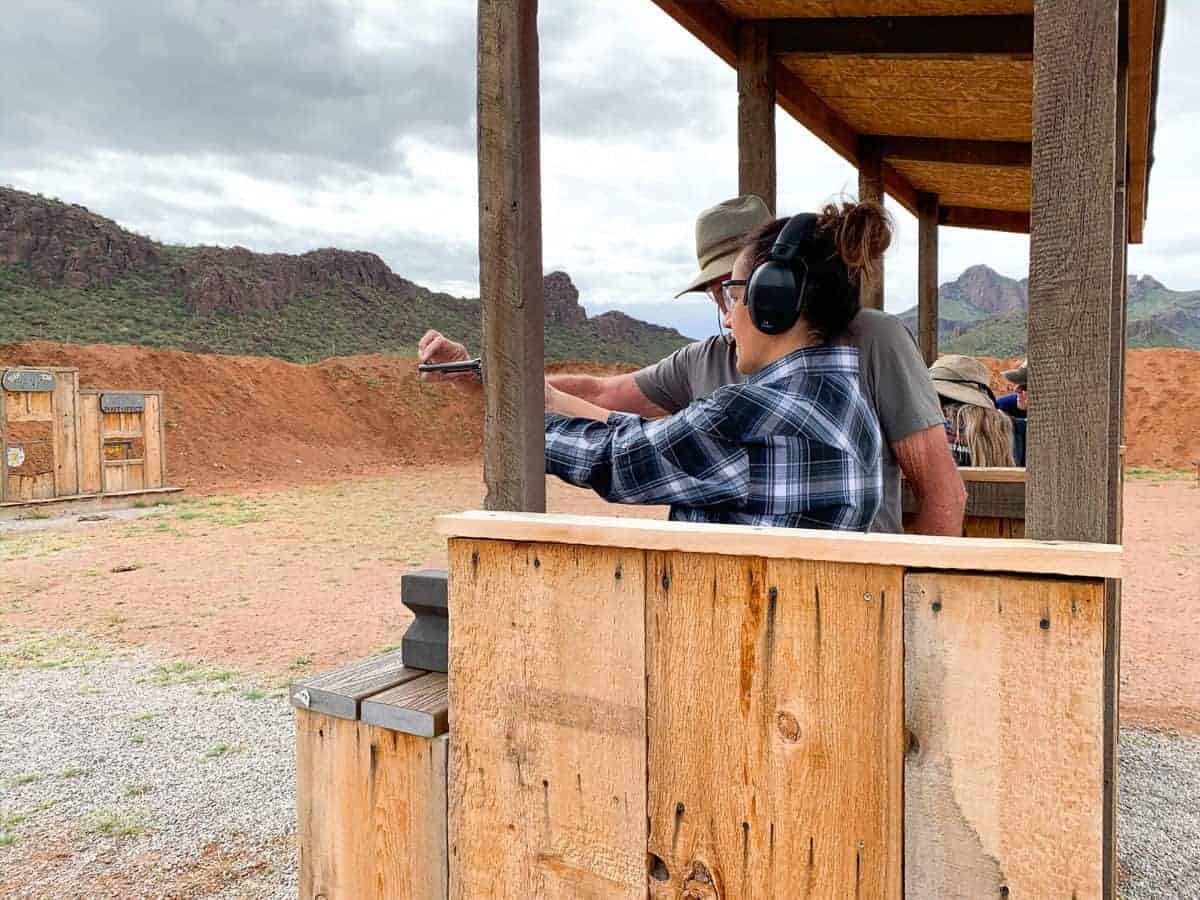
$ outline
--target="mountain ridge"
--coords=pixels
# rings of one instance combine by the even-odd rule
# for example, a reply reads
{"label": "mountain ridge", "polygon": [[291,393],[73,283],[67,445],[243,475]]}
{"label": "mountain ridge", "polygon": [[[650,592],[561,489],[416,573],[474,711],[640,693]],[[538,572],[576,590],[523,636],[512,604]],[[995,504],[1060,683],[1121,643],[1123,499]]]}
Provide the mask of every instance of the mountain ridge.
{"label": "mountain ridge", "polygon": [[[0,296],[5,300],[5,315],[0,318],[0,344],[36,339],[82,343],[113,343],[230,354],[268,355],[296,362],[312,362],[334,356],[376,353],[414,354],[416,341],[427,328],[436,328],[477,348],[480,330],[480,300],[434,292],[398,275],[375,253],[321,247],[301,254],[259,253],[240,247],[167,245],[137,234],[82,206],[0,187]],[[613,363],[648,363],[659,359],[690,340],[676,331],[613,311],[589,317],[567,272],[551,272],[545,277],[546,355],[550,361],[572,358]]]}
{"label": "mountain ridge", "polygon": [[[955,279],[939,286],[939,347],[942,352],[1008,357],[1025,355],[1028,302],[1028,279],[1011,279],[980,263],[967,269]],[[1128,275],[1128,346],[1134,348],[1168,347],[1200,350],[1200,291],[1173,291],[1151,275]],[[900,313],[900,317],[915,334],[919,310],[914,307]]]}

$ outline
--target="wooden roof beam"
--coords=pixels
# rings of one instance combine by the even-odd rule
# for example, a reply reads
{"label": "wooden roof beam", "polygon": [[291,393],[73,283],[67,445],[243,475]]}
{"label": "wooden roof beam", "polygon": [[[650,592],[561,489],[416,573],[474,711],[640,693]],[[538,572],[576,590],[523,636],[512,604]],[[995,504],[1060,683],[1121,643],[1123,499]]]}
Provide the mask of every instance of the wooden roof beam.
{"label": "wooden roof beam", "polygon": [[938,225],[1028,234],[1030,229],[1030,212],[988,209],[958,206],[940,206],[938,212]]}
{"label": "wooden roof beam", "polygon": [[960,16],[926,16],[774,19],[770,21],[770,45],[772,53],[820,56],[824,57],[840,55],[950,58],[984,56],[1033,59],[1033,17],[1029,15],[964,15]]}
{"label": "wooden roof beam", "polygon": [[885,159],[904,161],[997,167],[1030,168],[1032,156],[1032,145],[1027,142],[879,136],[875,136],[870,139],[878,142]]}
{"label": "wooden roof beam", "polygon": [[[776,64],[774,72],[777,102],[786,112],[850,163],[859,166],[859,145],[857,132],[799,78],[784,66]],[[738,22],[715,4],[689,2],[689,0],[653,0],[667,15],[683,26],[730,66],[737,68]],[[907,209],[915,214],[917,207],[917,191],[907,179],[885,162],[883,169],[884,184],[888,193]]]}

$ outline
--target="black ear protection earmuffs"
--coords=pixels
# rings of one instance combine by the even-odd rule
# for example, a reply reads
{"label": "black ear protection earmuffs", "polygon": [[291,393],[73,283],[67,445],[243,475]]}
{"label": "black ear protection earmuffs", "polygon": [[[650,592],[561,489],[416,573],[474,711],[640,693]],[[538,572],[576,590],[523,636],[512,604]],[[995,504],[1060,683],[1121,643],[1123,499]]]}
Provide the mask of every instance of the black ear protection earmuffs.
{"label": "black ear protection earmuffs", "polygon": [[774,242],[767,261],[754,270],[747,286],[745,300],[752,323],[761,332],[771,335],[783,333],[795,325],[804,307],[804,297],[808,284],[808,266],[801,249],[812,241],[818,221],[817,215],[805,213],[792,216],[784,226]]}

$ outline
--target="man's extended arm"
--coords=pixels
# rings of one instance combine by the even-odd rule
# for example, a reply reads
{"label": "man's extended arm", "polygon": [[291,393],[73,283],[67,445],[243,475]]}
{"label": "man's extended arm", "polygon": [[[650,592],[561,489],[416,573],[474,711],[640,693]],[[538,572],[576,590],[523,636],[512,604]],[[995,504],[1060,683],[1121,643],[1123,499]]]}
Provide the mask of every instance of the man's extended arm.
{"label": "man's extended arm", "polygon": [[[602,377],[566,374],[549,376],[547,380],[554,388],[587,401],[597,407],[636,414],[648,418],[657,418],[667,415],[667,411],[648,400],[638,385],[632,373],[621,375]],[[418,357],[420,363],[440,363],[467,360],[468,356],[465,346],[448,338],[436,331],[430,330],[422,337],[418,345]],[[422,380],[448,380],[467,393],[482,394],[482,385],[473,375],[465,374],[447,376],[439,373],[421,373]]]}
{"label": "man's extended arm", "polygon": [[966,500],[966,489],[951,454],[943,425],[936,425],[891,444],[898,463],[916,498],[918,512],[908,531],[928,535],[961,536],[963,532],[963,518]]}
{"label": "man's extended arm", "polygon": [[547,376],[550,385],[560,391],[578,397],[604,409],[631,413],[647,418],[658,418],[667,415],[667,411],[659,407],[648,399],[638,385],[632,373],[612,376],[595,376],[566,374]]}

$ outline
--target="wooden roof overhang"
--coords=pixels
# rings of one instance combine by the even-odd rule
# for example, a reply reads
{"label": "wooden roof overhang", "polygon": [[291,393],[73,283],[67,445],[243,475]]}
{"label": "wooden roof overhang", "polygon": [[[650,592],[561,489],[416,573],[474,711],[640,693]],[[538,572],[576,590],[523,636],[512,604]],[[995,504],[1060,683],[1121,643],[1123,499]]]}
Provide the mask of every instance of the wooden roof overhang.
{"label": "wooden roof overhang", "polygon": [[[866,152],[883,152],[885,191],[908,210],[917,213],[919,192],[938,196],[940,224],[1029,233],[1033,79],[1033,0],[653,0],[657,5],[736,69],[739,27],[748,20],[766,24],[778,105],[847,160],[857,165]],[[1152,155],[1158,63],[1166,0],[1127,0],[1125,46],[1128,62],[1128,185],[1130,242],[1142,242]]]}

